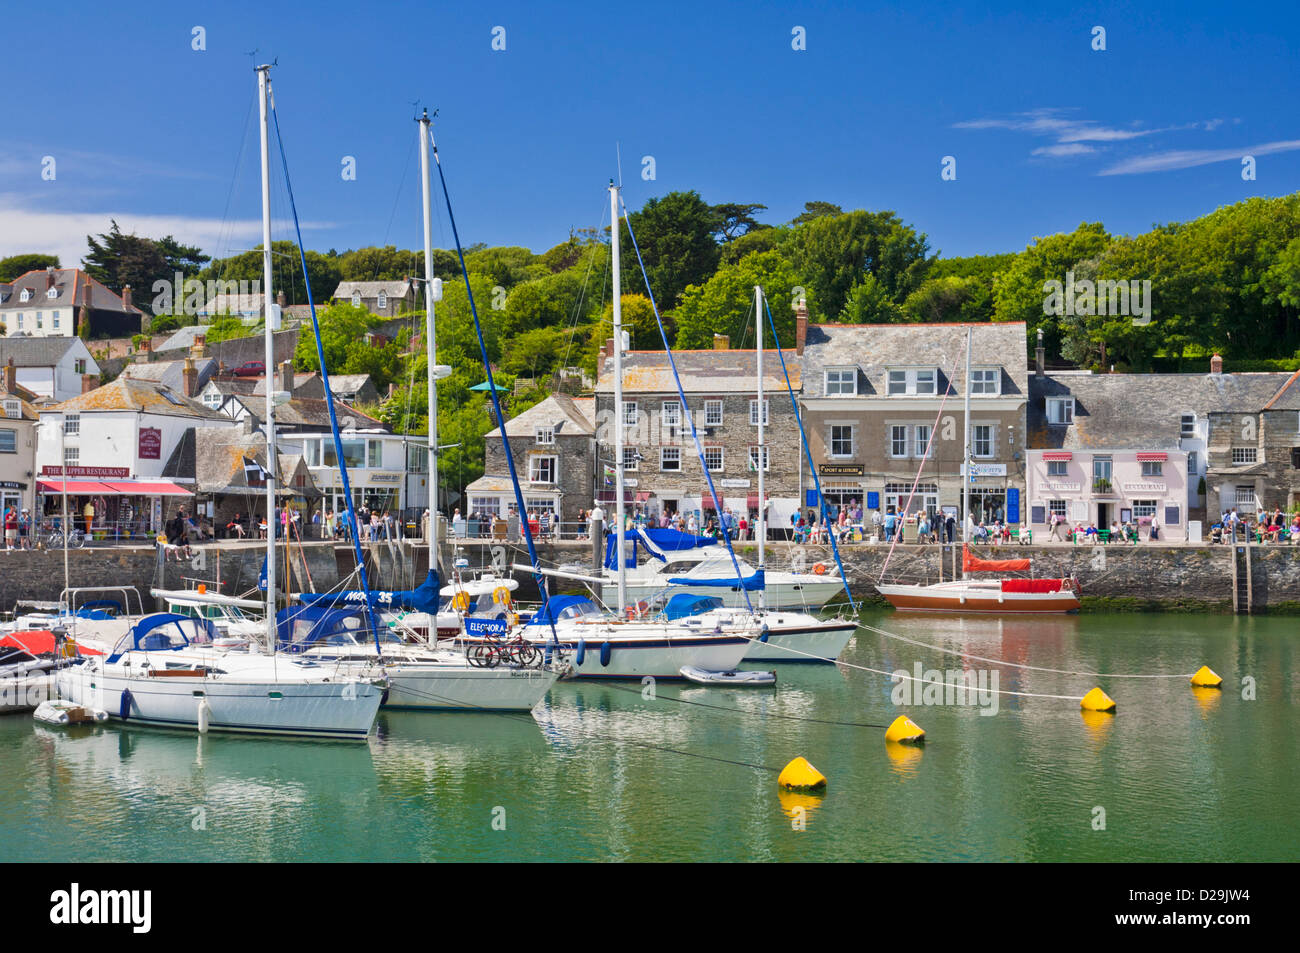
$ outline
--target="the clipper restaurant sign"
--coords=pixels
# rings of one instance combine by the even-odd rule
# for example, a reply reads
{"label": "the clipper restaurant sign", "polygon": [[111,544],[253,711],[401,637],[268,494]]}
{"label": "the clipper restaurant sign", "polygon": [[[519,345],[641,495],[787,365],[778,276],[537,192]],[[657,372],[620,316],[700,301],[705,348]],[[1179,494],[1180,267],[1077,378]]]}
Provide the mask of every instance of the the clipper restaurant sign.
{"label": "the clipper restaurant sign", "polygon": [[[130,468],[70,466],[66,468],[68,477],[104,478],[123,479],[130,477]],[[64,476],[64,467],[56,465],[48,465],[41,468],[40,476]]]}

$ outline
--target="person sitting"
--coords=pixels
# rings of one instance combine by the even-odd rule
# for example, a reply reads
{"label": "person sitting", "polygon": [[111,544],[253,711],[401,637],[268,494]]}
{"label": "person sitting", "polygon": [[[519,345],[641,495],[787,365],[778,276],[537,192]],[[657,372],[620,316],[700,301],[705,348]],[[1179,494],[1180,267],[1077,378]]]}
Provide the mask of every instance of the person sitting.
{"label": "person sitting", "polygon": [[246,530],[243,524],[242,514],[237,512],[234,517],[226,526],[227,535],[239,539],[243,539],[246,534]]}
{"label": "person sitting", "polygon": [[1219,544],[1223,543],[1224,528],[1221,522],[1216,522],[1210,526],[1209,542],[1212,544]]}
{"label": "person sitting", "polygon": [[1091,541],[1095,541],[1098,536],[1098,531],[1094,524],[1090,523],[1085,531],[1085,537]]}
{"label": "person sitting", "polygon": [[1118,520],[1113,520],[1110,527],[1109,534],[1109,542],[1122,542],[1121,529]]}
{"label": "person sitting", "polygon": [[1123,526],[1123,535],[1125,540],[1133,542],[1135,545],[1139,539],[1137,527],[1130,521],[1126,521]]}

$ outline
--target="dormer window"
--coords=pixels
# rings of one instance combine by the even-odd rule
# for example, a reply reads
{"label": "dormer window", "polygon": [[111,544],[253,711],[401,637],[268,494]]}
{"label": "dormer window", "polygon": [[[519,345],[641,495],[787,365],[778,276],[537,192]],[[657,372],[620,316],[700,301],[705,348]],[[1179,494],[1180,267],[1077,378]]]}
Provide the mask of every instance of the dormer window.
{"label": "dormer window", "polygon": [[974,368],[971,374],[970,392],[972,396],[998,396],[1000,392],[1001,375],[999,368]]}
{"label": "dormer window", "polygon": [[1046,398],[1046,410],[1048,424],[1068,425],[1073,423],[1074,409],[1074,397],[1066,397],[1062,398]]}
{"label": "dormer window", "polygon": [[4,402],[4,415],[8,418],[16,419],[21,417],[21,406],[18,400],[14,399],[6,399]]}
{"label": "dormer window", "polygon": [[20,301],[25,302],[31,300],[32,296],[32,292],[30,288],[24,288],[20,296]]}
{"label": "dormer window", "polygon": [[355,307],[361,307],[361,295],[358,289],[353,291],[352,298],[352,305]]}
{"label": "dormer window", "polygon": [[47,290],[47,299],[56,299],[59,294],[59,289],[53,286]]}
{"label": "dormer window", "polygon": [[555,432],[553,427],[547,427],[536,429],[536,442],[540,445],[553,445],[555,442]]}
{"label": "dormer window", "polygon": [[828,368],[825,372],[825,396],[856,396],[857,374],[856,368]]}
{"label": "dormer window", "polygon": [[377,306],[380,311],[387,309],[387,297],[386,292],[380,291],[377,300]]}
{"label": "dormer window", "polygon": [[918,368],[916,369],[893,369],[888,371],[887,392],[889,396],[931,396],[937,394],[937,368]]}

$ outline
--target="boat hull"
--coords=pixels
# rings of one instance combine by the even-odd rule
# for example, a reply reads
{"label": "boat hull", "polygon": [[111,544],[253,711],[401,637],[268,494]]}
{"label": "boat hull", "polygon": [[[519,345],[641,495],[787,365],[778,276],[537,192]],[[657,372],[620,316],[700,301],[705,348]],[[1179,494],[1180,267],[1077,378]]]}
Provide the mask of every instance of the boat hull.
{"label": "boat hull", "polygon": [[[793,610],[816,610],[844,590],[837,576],[825,576],[812,581],[793,584],[768,582],[764,589],[763,601],[767,608]],[[663,578],[645,583],[629,580],[627,587],[627,598],[630,603],[652,599],[669,587],[672,593],[685,593],[698,596],[721,598],[726,608],[747,608],[745,594],[737,587],[704,586],[687,583],[673,583],[670,588]],[[757,604],[757,594],[750,592],[749,605]],[[611,588],[606,584],[606,594]]]}
{"label": "boat hull", "polygon": [[[374,685],[358,681],[264,682],[223,681],[220,677],[145,677],[114,672],[113,666],[93,667],[82,665],[60,672],[56,682],[61,695],[77,704],[106,710],[115,721],[194,730],[199,729],[199,700],[205,698],[209,707],[207,731],[285,735],[346,740],[365,740],[372,729],[382,696],[382,690]],[[131,694],[123,720],[123,693],[129,690]]]}
{"label": "boat hull", "polygon": [[992,587],[964,587],[943,584],[936,586],[910,585],[882,585],[877,587],[880,594],[898,610],[957,613],[1008,614],[1061,614],[1079,611],[1080,603],[1077,594],[1069,589],[1046,593],[1020,592],[1004,592]]}
{"label": "boat hull", "polygon": [[[741,636],[680,637],[676,638],[614,636],[609,630],[594,626],[579,639],[568,632],[559,632],[559,650],[573,666],[571,677],[594,679],[615,679],[652,677],[658,679],[682,679],[681,670],[683,666],[712,671],[724,671],[736,668],[744,659],[751,640]],[[555,647],[548,637],[534,640],[539,648]],[[608,652],[601,652],[606,643],[610,646]]]}
{"label": "boat hull", "polygon": [[435,711],[531,711],[544,697],[558,677],[557,673],[544,669],[516,667],[502,667],[453,672],[425,669],[417,665],[409,666],[399,665],[386,669],[390,687],[383,707]]}
{"label": "boat hull", "polygon": [[770,628],[766,641],[754,640],[745,655],[745,661],[784,662],[833,663],[845,649],[855,633],[857,626],[855,622],[849,621],[797,627],[788,629]]}

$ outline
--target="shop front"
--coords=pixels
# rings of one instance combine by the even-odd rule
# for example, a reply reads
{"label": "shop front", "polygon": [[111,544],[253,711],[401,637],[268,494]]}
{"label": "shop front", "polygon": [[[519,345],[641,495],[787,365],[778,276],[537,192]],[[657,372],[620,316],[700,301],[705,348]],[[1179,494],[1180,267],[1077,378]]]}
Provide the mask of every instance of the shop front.
{"label": "shop front", "polygon": [[37,484],[37,510],[44,529],[53,529],[61,524],[64,511],[72,523],[95,540],[146,540],[157,534],[167,519],[194,494],[191,490],[169,481],[128,479],[129,471],[125,468],[69,468],[67,479],[63,479],[60,467],[45,467]]}

